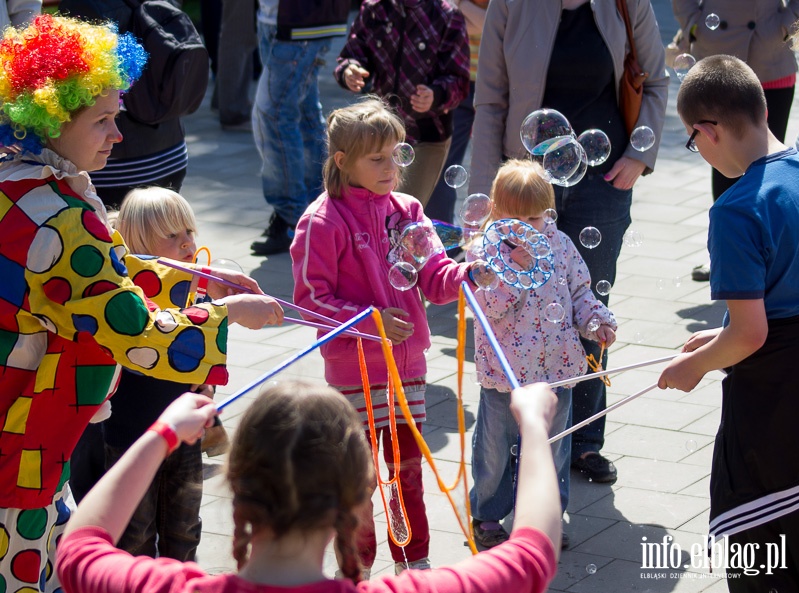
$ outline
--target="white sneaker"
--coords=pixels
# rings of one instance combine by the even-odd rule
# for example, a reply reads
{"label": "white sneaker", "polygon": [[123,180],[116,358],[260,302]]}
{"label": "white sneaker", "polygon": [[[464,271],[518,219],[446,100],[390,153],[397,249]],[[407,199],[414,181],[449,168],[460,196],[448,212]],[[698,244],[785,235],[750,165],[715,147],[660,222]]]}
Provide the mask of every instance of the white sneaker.
{"label": "white sneaker", "polygon": [[424,570],[428,570],[432,569],[431,563],[429,558],[426,557],[421,559],[407,563],[403,562],[395,562],[395,575],[398,575],[407,569]]}

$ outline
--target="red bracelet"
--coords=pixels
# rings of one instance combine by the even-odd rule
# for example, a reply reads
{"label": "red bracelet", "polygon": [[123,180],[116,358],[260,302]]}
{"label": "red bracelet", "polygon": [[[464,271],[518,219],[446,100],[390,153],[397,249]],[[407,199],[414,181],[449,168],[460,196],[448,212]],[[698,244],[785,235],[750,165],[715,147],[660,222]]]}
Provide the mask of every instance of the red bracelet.
{"label": "red bracelet", "polygon": [[157,421],[147,429],[156,433],[162,437],[166,441],[168,448],[168,454],[171,454],[181,444],[175,426],[161,421]]}
{"label": "red bracelet", "polygon": [[[195,302],[199,302],[206,296],[207,292],[207,288],[209,281],[206,277],[200,277],[198,281],[196,292]],[[211,274],[212,270],[207,267],[202,267],[201,271],[207,274]]]}

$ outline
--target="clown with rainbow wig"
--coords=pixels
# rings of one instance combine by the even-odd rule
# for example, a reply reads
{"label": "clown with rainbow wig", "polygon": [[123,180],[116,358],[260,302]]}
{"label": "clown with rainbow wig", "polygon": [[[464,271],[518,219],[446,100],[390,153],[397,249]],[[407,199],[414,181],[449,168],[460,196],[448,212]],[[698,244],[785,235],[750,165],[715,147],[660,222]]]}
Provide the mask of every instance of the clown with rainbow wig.
{"label": "clown with rainbow wig", "polygon": [[114,25],[95,25],[60,16],[41,15],[24,29],[7,28],[0,44],[0,142],[9,153],[0,164],[0,460],[0,591],[54,591],[60,589],[54,571],[56,545],[71,513],[67,505],[70,454],[87,424],[107,417],[120,366],[148,375],[185,384],[223,384],[227,382],[226,357],[227,324],[234,321],[253,329],[282,321],[282,309],[246,275],[215,270],[216,274],[251,289],[255,294],[231,294],[213,282],[208,287],[214,302],[186,308],[187,298],[192,289],[192,276],[129,254],[121,236],[108,225],[105,208],[96,194],[88,173],[103,168],[113,145],[122,139],[115,123],[120,95],[142,74],[147,54],[131,35],[118,35]]}

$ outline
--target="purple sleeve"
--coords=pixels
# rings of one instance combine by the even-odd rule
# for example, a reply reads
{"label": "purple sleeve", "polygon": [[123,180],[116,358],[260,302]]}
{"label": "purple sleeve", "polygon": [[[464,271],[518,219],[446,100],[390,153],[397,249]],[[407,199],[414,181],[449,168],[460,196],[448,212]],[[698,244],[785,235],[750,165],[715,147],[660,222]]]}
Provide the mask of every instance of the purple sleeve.
{"label": "purple sleeve", "polygon": [[190,580],[207,576],[196,563],[185,563],[165,558],[134,557],[114,546],[108,533],[100,527],[84,527],[73,532],[59,542],[56,568],[62,587],[66,593],[163,593],[182,591]]}
{"label": "purple sleeve", "polygon": [[344,89],[349,90],[343,78],[343,73],[349,65],[354,64],[362,67],[373,75],[371,66],[367,51],[368,45],[366,41],[367,37],[367,31],[365,30],[364,17],[365,6],[361,6],[361,11],[353,23],[348,35],[346,44],[343,47],[337,60],[337,65],[334,71],[334,76],[337,81]]}
{"label": "purple sleeve", "polygon": [[431,111],[438,113],[444,113],[455,109],[469,93],[470,67],[470,56],[468,38],[466,30],[465,20],[459,11],[454,11],[443,34],[437,55],[438,65],[435,78],[430,85],[434,92],[434,101]]}
{"label": "purple sleeve", "polygon": [[509,541],[461,562],[454,566],[430,571],[407,571],[396,577],[383,577],[358,585],[359,593],[493,593],[502,592],[525,593],[543,593],[556,573],[557,563],[552,542],[541,532],[530,527],[515,529]]}

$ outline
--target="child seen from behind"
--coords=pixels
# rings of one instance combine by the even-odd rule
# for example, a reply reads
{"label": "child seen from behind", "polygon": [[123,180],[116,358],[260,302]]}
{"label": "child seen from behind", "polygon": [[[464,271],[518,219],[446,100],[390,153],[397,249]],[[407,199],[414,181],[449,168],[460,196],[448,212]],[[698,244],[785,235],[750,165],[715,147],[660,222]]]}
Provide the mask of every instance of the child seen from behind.
{"label": "child seen from behind", "polygon": [[[528,224],[548,238],[554,260],[554,271],[542,286],[528,290],[501,282],[495,290],[477,292],[476,296],[519,382],[525,384],[538,381],[551,382],[584,374],[587,364],[580,336],[610,345],[615,341],[616,322],[612,314],[592,293],[590,275],[582,258],[570,239],[550,222],[545,213],[554,207],[554,194],[551,185],[542,179],[540,166],[532,161],[510,160],[499,169],[491,190],[493,220],[515,219]],[[470,496],[474,535],[477,542],[487,548],[507,540],[508,536],[499,522],[512,511],[514,497],[512,451],[518,440],[518,427],[510,409],[511,386],[480,324],[475,322],[475,361],[481,389],[477,420],[473,437],[472,475],[474,483]],[[551,445],[559,480],[562,512],[567,509],[569,493],[570,435]],[[571,426],[571,386],[557,388],[558,405],[551,429],[551,437]],[[525,247],[501,243],[500,252],[503,261],[511,261],[521,270],[530,269],[535,261]]]}

